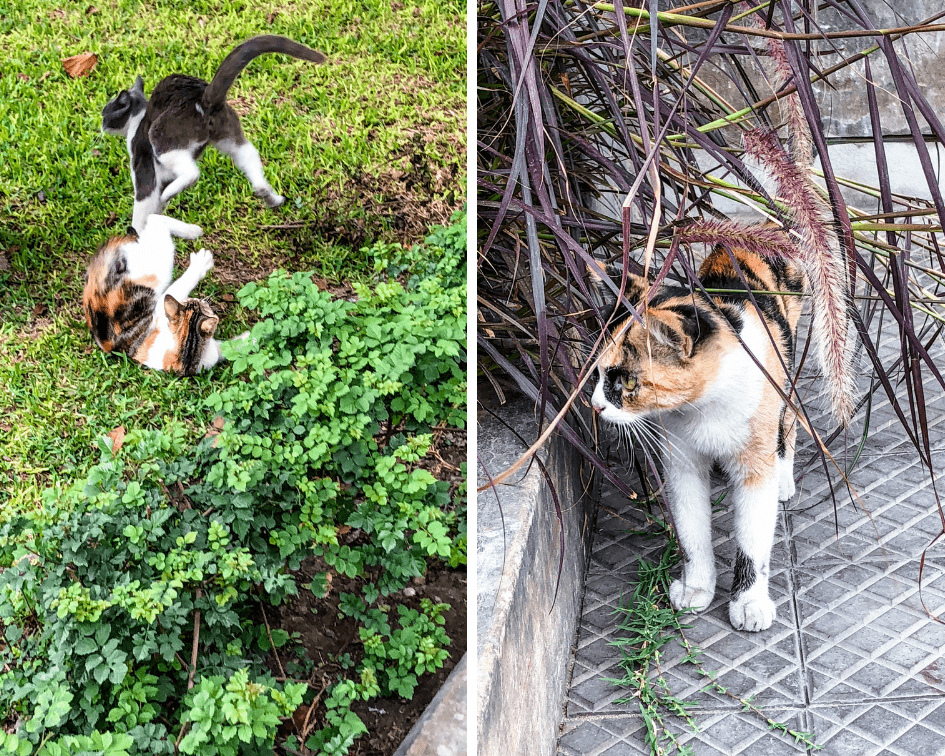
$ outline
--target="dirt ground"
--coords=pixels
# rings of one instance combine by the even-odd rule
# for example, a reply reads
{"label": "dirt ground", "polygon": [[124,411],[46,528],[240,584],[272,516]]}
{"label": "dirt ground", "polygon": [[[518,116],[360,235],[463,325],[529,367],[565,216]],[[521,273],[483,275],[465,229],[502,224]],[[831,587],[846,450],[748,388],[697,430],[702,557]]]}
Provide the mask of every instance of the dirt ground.
{"label": "dirt ground", "polygon": [[[355,702],[352,709],[366,725],[368,733],[357,740],[349,752],[350,756],[391,756],[426,708],[466,650],[467,584],[465,567],[457,570],[433,568],[422,579],[416,579],[399,593],[386,597],[387,604],[402,604],[419,610],[422,598],[451,605],[451,609],[444,614],[446,632],[450,638],[449,659],[437,673],[420,678],[413,698],[408,701],[397,697]],[[280,607],[279,617],[269,617],[271,623],[290,633],[298,633],[307,656],[316,665],[307,681],[315,691],[323,690],[335,682],[343,668],[335,659],[346,653],[357,663],[361,656],[361,646],[356,622],[349,618],[339,619],[338,597],[341,592],[359,592],[364,582],[334,575],[331,594],[326,598],[317,598],[309,591],[301,590],[299,595]],[[313,714],[305,704],[297,710],[289,729],[301,737],[307,726],[317,728],[324,715],[324,706],[318,703]],[[308,583],[315,574],[325,571],[325,564],[309,558],[296,576],[300,584]],[[270,666],[277,674],[277,667],[271,658]]]}
{"label": "dirt ground", "polygon": [[[427,598],[436,604],[445,603],[451,607],[444,615],[446,632],[450,640],[448,661],[434,674],[421,677],[410,701],[395,697],[356,702],[351,708],[366,725],[369,733],[356,740],[349,752],[349,756],[392,756],[465,652],[467,645],[467,575],[465,566],[454,570],[439,563],[431,563],[425,575],[414,579],[404,589],[383,599],[391,608],[391,616],[395,616],[393,605],[400,604],[419,610],[422,599]],[[309,557],[295,574],[298,586],[310,584],[315,575],[328,572],[330,576],[330,591],[321,599],[305,588],[277,609],[278,615],[267,617],[270,624],[298,637],[305,654],[314,666],[306,681],[315,691],[323,691],[337,680],[343,670],[338,658],[348,654],[356,667],[362,656],[357,623],[349,617],[339,618],[339,598],[342,593],[360,594],[366,579],[352,579],[332,571],[321,558]],[[466,458],[465,432],[457,429],[436,428],[434,444],[429,454],[418,463],[439,479],[449,481],[453,490],[462,480],[460,465]],[[301,741],[324,720],[324,708],[317,695],[313,713],[305,704],[296,711],[284,734],[295,733]],[[281,674],[283,660],[270,655],[269,666],[274,674]],[[350,531],[345,537],[357,540],[357,531]]]}

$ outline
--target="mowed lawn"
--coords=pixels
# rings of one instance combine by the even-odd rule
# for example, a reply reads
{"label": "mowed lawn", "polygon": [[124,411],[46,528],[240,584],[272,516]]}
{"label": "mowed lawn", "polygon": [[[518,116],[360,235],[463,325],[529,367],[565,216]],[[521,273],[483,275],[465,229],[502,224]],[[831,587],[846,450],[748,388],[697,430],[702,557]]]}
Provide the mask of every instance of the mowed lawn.
{"label": "mowed lawn", "polygon": [[[321,67],[277,54],[254,59],[230,91],[229,100],[241,115],[244,130],[261,154],[269,180],[288,200],[274,211],[257,201],[244,177],[228,159],[209,148],[200,163],[199,183],[172,201],[166,213],[204,228],[202,240],[178,243],[178,262],[203,245],[215,255],[216,266],[194,294],[209,297],[220,316],[223,337],[246,330],[246,316],[232,296],[245,282],[264,278],[274,269],[313,270],[330,288],[370,277],[371,263],[361,249],[375,241],[418,242],[431,224],[446,223],[465,196],[465,2],[423,0],[169,1],[94,0],[75,3],[22,0],[0,7],[4,54],[0,60],[0,432],[0,512],[36,505],[39,489],[58,480],[69,480],[99,456],[94,439],[115,427],[146,428],[180,424],[197,439],[205,432],[209,417],[201,402],[212,387],[233,379],[224,366],[195,379],[179,379],[143,369],[120,357],[106,357],[93,347],[80,307],[83,272],[92,254],[108,236],[123,232],[131,217],[132,189],[124,140],[100,133],[100,110],[110,97],[143,75],[146,93],[165,75],[182,72],[209,80],[226,54],[240,41],[261,33],[287,36],[324,52],[330,61]],[[63,58],[92,52],[98,60],[90,75],[73,79],[63,70]]]}

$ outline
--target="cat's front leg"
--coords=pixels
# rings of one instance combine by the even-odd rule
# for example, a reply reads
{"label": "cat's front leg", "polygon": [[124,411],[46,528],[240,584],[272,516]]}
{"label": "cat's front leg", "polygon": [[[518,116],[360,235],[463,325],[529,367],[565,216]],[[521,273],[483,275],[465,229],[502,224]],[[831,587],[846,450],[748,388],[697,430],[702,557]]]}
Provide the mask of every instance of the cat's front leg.
{"label": "cat's front leg", "polygon": [[172,296],[177,300],[181,301],[189,297],[191,292],[202,279],[213,267],[213,258],[211,253],[204,248],[190,255],[190,263],[186,271],[167,289],[166,294]]}
{"label": "cat's front leg", "polygon": [[772,463],[763,471],[754,470],[742,479],[735,482],[734,493],[736,552],[729,610],[730,621],[735,629],[755,632],[765,630],[771,626],[776,615],[776,607],[769,595],[769,566],[778,510],[778,466]]}
{"label": "cat's front leg", "polygon": [[134,202],[132,220],[132,227],[140,234],[145,230],[151,217],[162,212],[164,208],[164,204],[160,201],[160,193],[156,187],[152,193],[141,198],[136,198]]}
{"label": "cat's front leg", "polygon": [[671,450],[664,455],[667,496],[683,557],[683,567],[682,576],[670,585],[670,600],[676,610],[689,609],[703,612],[710,604],[715,594],[716,572],[712,536],[708,462],[695,453],[687,453]]}

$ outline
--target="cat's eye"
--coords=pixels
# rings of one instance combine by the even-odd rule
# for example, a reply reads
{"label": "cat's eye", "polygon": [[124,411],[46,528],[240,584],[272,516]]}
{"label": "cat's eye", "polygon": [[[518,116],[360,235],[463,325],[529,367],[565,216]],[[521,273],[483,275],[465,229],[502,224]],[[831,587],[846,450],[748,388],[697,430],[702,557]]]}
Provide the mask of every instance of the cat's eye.
{"label": "cat's eye", "polygon": [[627,376],[625,377],[616,379],[614,383],[615,387],[618,390],[632,392],[637,385],[637,379],[633,376]]}

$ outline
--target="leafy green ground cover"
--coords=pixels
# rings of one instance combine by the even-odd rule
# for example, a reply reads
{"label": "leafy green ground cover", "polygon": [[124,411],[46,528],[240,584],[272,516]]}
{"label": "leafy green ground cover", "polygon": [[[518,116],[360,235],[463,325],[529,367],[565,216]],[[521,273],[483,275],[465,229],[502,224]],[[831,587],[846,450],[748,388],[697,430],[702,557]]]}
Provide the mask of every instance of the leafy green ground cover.
{"label": "leafy green ground cover", "polygon": [[[431,560],[458,567],[466,561],[465,484],[438,480],[421,464],[432,444],[431,426],[465,426],[465,223],[458,223],[408,251],[394,244],[373,247],[378,281],[356,285],[356,301],[336,300],[304,273],[275,272],[264,284],[249,283],[238,293],[242,304],[260,314],[249,339],[225,345],[236,381],[209,394],[204,407],[222,419],[216,432],[193,445],[181,424],[99,439],[99,462],[69,485],[52,485],[41,492],[41,505],[10,518],[0,529],[0,619],[4,626],[0,702],[20,723],[3,745],[17,754],[78,752],[224,754],[271,752],[282,721],[303,704],[320,711],[311,723],[282,734],[279,746],[291,753],[344,754],[366,729],[351,704],[393,693],[410,699],[419,677],[442,666],[448,655],[443,613],[448,607],[423,598],[416,609],[395,602],[412,580],[424,578]],[[301,588],[323,595],[331,573],[361,580],[359,592],[339,595],[339,614],[357,621],[359,643],[321,693],[283,670],[278,682],[264,662],[267,653],[292,642],[291,634],[253,621],[301,590],[294,573],[308,556],[320,558],[330,568]],[[88,738],[110,739],[108,745],[90,745]]]}
{"label": "leafy green ground cover", "polygon": [[[5,55],[0,64],[0,477],[0,625],[2,748],[21,753],[271,753],[275,747],[302,753],[344,753],[363,733],[366,703],[377,695],[403,696],[443,661],[450,613],[422,585],[465,561],[465,470],[458,471],[465,418],[465,235],[463,219],[414,248],[437,223],[446,225],[464,196],[465,9],[457,2],[244,2],[0,2]],[[223,336],[253,328],[254,339],[229,355],[233,361],[193,380],[177,380],[94,350],[79,309],[82,275],[93,250],[131,218],[131,187],[123,141],[99,133],[99,111],[109,96],[142,73],[148,88],[175,70],[208,78],[233,44],[257,33],[281,33],[326,52],[331,63],[318,67],[272,55],[255,60],[229,92],[276,188],[289,198],[280,210],[264,209],[229,160],[207,151],[198,184],[171,202],[170,215],[201,225],[217,265],[199,289],[221,315]],[[313,652],[289,615],[302,611],[354,634],[326,652]],[[99,57],[90,77],[70,79],[60,60],[87,51]],[[182,242],[179,260],[198,247]]]}

